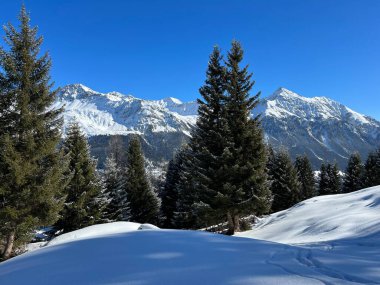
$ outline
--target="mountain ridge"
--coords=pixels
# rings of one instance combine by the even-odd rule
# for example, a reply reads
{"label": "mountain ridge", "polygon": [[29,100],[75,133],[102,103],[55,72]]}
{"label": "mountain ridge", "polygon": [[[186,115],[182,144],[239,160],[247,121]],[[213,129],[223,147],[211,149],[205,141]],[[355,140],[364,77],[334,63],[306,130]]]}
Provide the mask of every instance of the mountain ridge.
{"label": "mountain ridge", "polygon": [[[322,161],[336,161],[343,166],[350,154],[355,151],[359,151],[363,156],[376,147],[380,138],[380,122],[369,116],[363,115],[351,109],[340,103],[326,97],[316,97],[310,98],[302,96],[282,86],[271,95],[261,100],[259,105],[252,115],[261,114],[262,124],[267,142],[278,148],[284,146],[288,148],[292,156],[305,153],[310,157],[315,168],[319,166]],[[65,121],[64,133],[69,122],[75,119],[88,137],[138,134],[144,137],[147,147],[155,148],[156,152],[160,152],[160,143],[158,137],[165,142],[166,154],[159,159],[169,160],[174,151],[190,137],[191,130],[195,124],[197,116],[197,101],[185,102],[173,97],[168,97],[158,100],[146,100],[114,91],[106,93],[97,92],[82,84],[72,84],[59,89],[54,107],[65,107],[64,117]]]}

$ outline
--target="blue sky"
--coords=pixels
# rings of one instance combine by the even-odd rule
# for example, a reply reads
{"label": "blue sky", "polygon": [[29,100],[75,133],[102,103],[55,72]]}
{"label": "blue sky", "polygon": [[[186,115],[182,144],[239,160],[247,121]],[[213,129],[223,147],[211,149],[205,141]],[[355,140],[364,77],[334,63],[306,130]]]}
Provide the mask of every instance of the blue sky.
{"label": "blue sky", "polygon": [[[248,1],[206,0],[136,1],[109,0],[105,1],[87,0],[78,1],[70,0],[61,1],[23,0],[32,17],[32,24],[37,25],[45,40],[43,48],[49,51],[53,60],[52,77],[57,86],[73,83],[82,83],[98,91],[105,92],[115,90],[142,98],[155,99],[172,96],[186,101],[195,99],[198,95],[198,89],[203,83],[209,54],[216,43],[224,52],[228,50],[232,39],[240,40],[245,50],[245,62],[249,64],[256,81],[254,91],[262,91],[263,96],[269,95],[279,87],[285,87],[307,97],[326,96],[336,100],[358,111],[380,119],[380,0],[254,0]],[[0,4],[0,23],[15,22],[22,1],[2,0]]]}

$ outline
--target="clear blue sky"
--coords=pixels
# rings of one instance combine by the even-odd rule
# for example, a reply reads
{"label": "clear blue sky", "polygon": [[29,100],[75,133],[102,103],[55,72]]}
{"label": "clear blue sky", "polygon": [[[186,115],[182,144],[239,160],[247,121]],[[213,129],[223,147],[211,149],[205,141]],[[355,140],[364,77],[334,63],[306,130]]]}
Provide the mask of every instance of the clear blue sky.
{"label": "clear blue sky", "polygon": [[[198,89],[203,83],[209,54],[216,43],[226,52],[232,39],[240,40],[245,50],[245,60],[249,65],[256,81],[255,91],[261,90],[264,97],[279,87],[285,87],[308,97],[325,96],[332,98],[358,111],[380,119],[380,0],[374,0],[218,0],[173,0],[169,1],[137,0],[132,1],[112,0],[103,1],[89,0],[76,1],[72,0],[23,0],[32,17],[32,24],[39,26],[39,32],[45,37],[44,48],[50,51],[53,61],[52,77],[57,86],[73,83],[82,83],[98,91],[118,91],[142,98],[155,99],[172,96],[185,101],[194,99],[198,96]],[[0,0],[0,24],[10,21],[15,24],[22,0]]]}

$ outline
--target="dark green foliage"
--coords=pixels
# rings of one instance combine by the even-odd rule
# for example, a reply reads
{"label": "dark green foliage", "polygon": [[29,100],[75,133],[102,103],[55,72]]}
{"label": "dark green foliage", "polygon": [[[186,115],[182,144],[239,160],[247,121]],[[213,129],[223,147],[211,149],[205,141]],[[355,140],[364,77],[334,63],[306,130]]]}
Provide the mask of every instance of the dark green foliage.
{"label": "dark green foliage", "polygon": [[128,195],[131,211],[131,221],[142,223],[157,223],[159,212],[160,202],[150,185],[144,167],[144,159],[141,148],[139,137],[135,136],[131,140],[128,147],[127,158],[127,167],[125,189]]}
{"label": "dark green foliage", "polygon": [[19,17],[20,29],[16,28],[10,24],[5,27],[5,41],[9,48],[5,49],[0,48],[0,199],[0,240],[6,240],[3,257],[7,258],[12,254],[13,246],[27,239],[32,230],[40,226],[48,225],[55,222],[63,202],[62,190],[65,185],[63,177],[65,169],[65,162],[61,154],[57,149],[62,121],[60,116],[62,109],[51,109],[56,93],[51,88],[49,72],[51,64],[48,54],[39,55],[42,38],[37,36],[37,28],[31,28],[29,24],[29,16],[23,6]]}
{"label": "dark green foliage", "polygon": [[230,234],[239,229],[239,216],[251,213],[260,214],[268,211],[270,203],[270,193],[267,183],[266,166],[266,151],[263,142],[262,132],[258,118],[251,119],[250,115],[253,108],[257,107],[259,94],[251,98],[250,93],[253,83],[247,69],[239,66],[243,57],[243,52],[239,43],[233,42],[225,68],[221,64],[221,58],[219,49],[215,48],[210,57],[205,84],[200,90],[202,97],[199,103],[197,126],[190,141],[183,169],[177,186],[179,195],[176,217],[176,225],[182,227],[193,227],[207,226],[225,221],[229,222]]}
{"label": "dark green foliage", "polygon": [[274,158],[273,165],[273,169],[270,171],[272,175],[271,188],[273,198],[272,211],[275,212],[283,210],[291,207],[300,201],[300,195],[301,185],[298,179],[297,171],[294,167],[288,152],[282,149],[276,153]]}
{"label": "dark green foliage", "polygon": [[311,164],[307,156],[303,155],[304,156],[297,156],[294,165],[297,171],[298,177],[298,179],[301,185],[300,192],[300,200],[305,200],[310,198],[316,195],[315,186],[316,180],[315,182],[314,174],[312,169]]}
{"label": "dark green foliage", "polygon": [[240,65],[243,59],[243,51],[240,44],[234,41],[228,55],[227,64],[227,72],[226,89],[227,93],[226,104],[226,119],[229,131],[227,147],[223,154],[224,168],[227,179],[222,189],[225,194],[222,201],[225,202],[227,215],[231,214],[235,230],[239,230],[239,225],[235,223],[239,220],[239,216],[251,213],[258,215],[265,213],[270,209],[271,196],[267,181],[266,165],[267,159],[262,130],[258,116],[252,120],[251,115],[252,110],[258,105],[260,92],[250,98],[250,92],[255,82],[251,80],[252,74],[248,73],[248,65],[241,69]]}
{"label": "dark green foliage", "polygon": [[168,169],[166,175],[165,183],[161,195],[161,214],[163,219],[162,226],[165,228],[174,228],[174,215],[177,210],[178,194],[178,189],[177,185],[181,174],[183,170],[184,159],[184,155],[185,149],[183,148],[175,155],[174,159],[169,162]]}
{"label": "dark green foliage", "polygon": [[96,223],[100,220],[104,207],[101,200],[102,184],[96,172],[96,161],[90,156],[88,143],[86,138],[82,133],[77,123],[70,123],[66,138],[63,145],[63,150],[69,161],[70,178],[65,191],[67,195],[65,203],[58,226],[66,232],[82,228]]}
{"label": "dark green foliage", "polygon": [[350,156],[346,170],[343,183],[342,192],[347,193],[351,192],[356,191],[363,188],[363,181],[364,167],[361,161],[361,157],[360,157],[359,153],[354,153],[354,154]]}
{"label": "dark green foliage", "polygon": [[197,126],[193,133],[189,144],[189,148],[183,152],[183,159],[186,160],[183,166],[177,187],[179,193],[178,210],[176,214],[176,222],[177,226],[194,228],[218,222],[218,210],[214,198],[220,190],[223,184],[223,179],[220,178],[220,171],[222,167],[222,157],[226,142],[225,138],[227,132],[223,106],[225,99],[224,93],[225,91],[226,69],[221,65],[221,57],[219,48],[215,47],[210,57],[206,78],[205,85],[201,87],[199,91],[203,98],[197,100],[199,104]]}
{"label": "dark green foliage", "polygon": [[106,221],[130,221],[130,208],[128,200],[128,196],[125,187],[125,172],[125,168],[118,165],[115,158],[112,155],[106,159],[104,174],[105,194],[106,198],[108,202],[104,212],[104,217]]}
{"label": "dark green foliage", "polygon": [[364,186],[366,187],[370,187],[380,185],[380,147],[379,149],[369,154],[364,167]]}
{"label": "dark green foliage", "polygon": [[322,164],[321,169],[319,185],[319,195],[323,195],[336,194],[341,193],[341,178],[339,174],[339,170],[337,165],[335,162],[334,165],[330,164],[324,165],[326,164]]}

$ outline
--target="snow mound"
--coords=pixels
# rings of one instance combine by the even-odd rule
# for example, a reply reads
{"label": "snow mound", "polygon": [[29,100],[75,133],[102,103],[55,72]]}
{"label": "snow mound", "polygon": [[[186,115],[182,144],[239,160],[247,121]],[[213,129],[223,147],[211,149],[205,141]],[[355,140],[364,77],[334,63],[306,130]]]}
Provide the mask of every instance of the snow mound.
{"label": "snow mound", "polygon": [[297,204],[289,209],[272,214],[262,219],[256,224],[252,230],[238,234],[238,236],[255,238],[289,244],[306,243],[336,240],[347,238],[355,238],[373,235],[380,232],[380,186],[368,188],[347,194],[330,195],[315,197]]}
{"label": "snow mound", "polygon": [[156,230],[160,228],[156,226],[151,224],[143,224],[139,226],[138,229],[139,230]]}
{"label": "snow mound", "polygon": [[[380,280],[378,268],[379,262],[365,263],[368,274],[364,277],[339,271],[329,271],[325,268],[320,269],[306,265],[314,260],[314,256],[305,249],[263,241],[226,236],[197,231],[158,230],[160,231],[134,231],[117,235],[99,236],[46,247],[36,251],[22,255],[0,264],[0,284],[22,285],[27,284],[53,284],[57,285],[76,284],[154,284],[243,284],[267,285],[282,284],[302,285],[309,284],[315,285],[330,284],[362,284],[358,281],[368,280],[374,284]],[[335,263],[344,264],[344,260],[339,262],[335,257]]]}
{"label": "snow mound", "polygon": [[114,223],[99,224],[87,227],[61,235],[51,240],[47,245],[50,246],[70,242],[78,240],[110,235],[125,233],[138,230],[142,225],[137,223],[129,222],[112,222]]}

